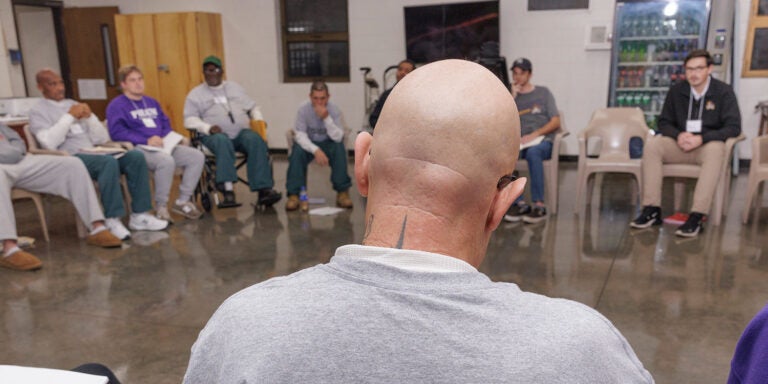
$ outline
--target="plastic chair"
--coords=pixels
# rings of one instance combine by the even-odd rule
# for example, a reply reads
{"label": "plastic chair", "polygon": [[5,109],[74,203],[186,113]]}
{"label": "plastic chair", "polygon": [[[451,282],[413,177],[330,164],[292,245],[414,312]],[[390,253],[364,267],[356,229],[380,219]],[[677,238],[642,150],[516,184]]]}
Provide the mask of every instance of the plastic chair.
{"label": "plastic chair", "polygon": [[[643,112],[638,108],[623,108],[603,108],[595,111],[586,129],[579,134],[579,152],[576,203],[578,207],[576,211],[578,214],[586,205],[583,196],[590,175],[594,173],[632,173],[637,181],[638,197],[641,193],[642,177],[641,159],[630,159],[629,142],[632,137],[638,137],[644,142],[649,132]],[[597,137],[601,140],[600,150],[597,158],[587,157],[587,149],[588,139]]]}
{"label": "plastic chair", "polygon": [[38,193],[18,188],[11,188],[11,200],[27,199],[31,199],[34,203],[36,207],[38,215],[44,238],[46,242],[50,242],[45,213],[43,206],[41,195]]}
{"label": "plastic chair", "polygon": [[768,180],[768,135],[756,137],[752,141],[752,160],[750,166],[746,199],[746,203],[742,215],[742,221],[745,225],[749,219],[749,212],[754,202],[758,188],[762,181]]}
{"label": "plastic chair", "polygon": [[[559,173],[559,152],[561,140],[570,134],[565,127],[563,112],[559,110],[560,123],[560,127],[555,131],[555,135],[553,139],[553,144],[551,158],[543,161],[543,165],[546,191],[545,192],[546,205],[552,214],[556,214],[558,205]],[[528,165],[526,159],[519,159],[516,166],[516,170],[521,171],[528,171]]]}
{"label": "plastic chair", "polygon": [[[745,139],[744,135],[740,134],[739,136],[727,139],[725,142],[724,155],[725,159],[720,170],[720,176],[713,200],[713,209],[708,219],[711,224],[716,226],[721,223],[722,215],[730,193],[730,181],[732,170],[730,161],[734,146],[737,142]],[[700,165],[694,164],[687,164],[665,163],[662,167],[662,173],[663,177],[689,178],[698,179],[701,169]],[[680,201],[685,185],[682,181],[676,181],[674,194],[676,205]]]}

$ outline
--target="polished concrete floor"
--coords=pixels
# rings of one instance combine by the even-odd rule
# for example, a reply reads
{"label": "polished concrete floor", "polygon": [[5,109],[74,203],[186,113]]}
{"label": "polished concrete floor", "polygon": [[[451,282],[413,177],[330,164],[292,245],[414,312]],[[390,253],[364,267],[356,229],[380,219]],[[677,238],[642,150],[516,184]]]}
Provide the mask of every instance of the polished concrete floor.
{"label": "polished concrete floor", "polygon": [[[51,243],[44,242],[30,203],[16,203],[19,233],[40,238],[32,251],[45,262],[43,270],[30,273],[0,270],[0,363],[69,369],[84,362],[101,362],[113,368],[124,383],[179,383],[185,371],[190,348],[209,316],[226,297],[257,282],[328,261],[337,246],[363,239],[363,200],[355,193],[356,208],[328,218],[284,211],[284,201],[273,209],[255,213],[248,203],[253,199],[240,184],[238,198],[247,203],[237,209],[215,211],[197,222],[180,219],[166,233],[135,234],[133,241],[117,251],[92,248],[76,238],[72,206],[55,198],[48,203]],[[708,228],[700,238],[684,240],[674,237],[674,226],[666,225],[646,230],[629,230],[628,223],[635,214],[635,184],[629,176],[609,175],[597,184],[583,213],[575,216],[575,196],[576,164],[565,163],[561,172],[559,213],[541,224],[502,224],[492,239],[486,260],[480,269],[494,280],[515,282],[524,290],[577,300],[604,313],[630,341],[640,359],[659,383],[725,383],[734,346],[747,321],[768,301],[768,259],[761,254],[768,245],[768,197],[747,226],[740,223],[747,179],[744,173],[733,179],[732,194],[723,225]],[[311,165],[309,195],[333,203],[335,196],[328,181],[329,169]],[[278,158],[274,168],[278,188],[283,190],[286,162]],[[671,200],[663,207],[671,214]]]}

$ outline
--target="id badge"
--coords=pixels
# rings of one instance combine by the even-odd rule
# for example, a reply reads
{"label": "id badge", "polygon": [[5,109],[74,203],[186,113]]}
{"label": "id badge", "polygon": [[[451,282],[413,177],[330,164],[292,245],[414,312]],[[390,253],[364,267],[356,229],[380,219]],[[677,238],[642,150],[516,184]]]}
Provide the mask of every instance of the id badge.
{"label": "id badge", "polygon": [[143,124],[144,124],[146,128],[157,128],[157,127],[153,119],[149,118],[142,118]]}
{"label": "id badge", "polygon": [[687,120],[686,125],[686,131],[692,133],[701,133],[702,127],[702,120]]}
{"label": "id badge", "polygon": [[70,128],[71,133],[76,134],[83,134],[84,132],[83,128],[80,123],[75,123],[71,125]]}
{"label": "id badge", "polygon": [[215,96],[214,99],[215,104],[227,104],[227,98],[223,96]]}

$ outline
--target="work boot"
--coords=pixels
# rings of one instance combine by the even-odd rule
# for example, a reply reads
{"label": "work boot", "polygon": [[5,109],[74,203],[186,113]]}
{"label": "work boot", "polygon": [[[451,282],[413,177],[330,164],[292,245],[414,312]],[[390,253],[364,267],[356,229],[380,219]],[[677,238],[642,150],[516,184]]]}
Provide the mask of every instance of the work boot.
{"label": "work boot", "polygon": [[298,195],[288,195],[288,199],[285,206],[287,212],[288,211],[294,211],[298,209],[300,204],[299,197]]}
{"label": "work boot", "polygon": [[341,191],[343,192],[338,192],[336,202],[338,207],[350,209],[353,208],[353,203],[349,195],[349,191]]}

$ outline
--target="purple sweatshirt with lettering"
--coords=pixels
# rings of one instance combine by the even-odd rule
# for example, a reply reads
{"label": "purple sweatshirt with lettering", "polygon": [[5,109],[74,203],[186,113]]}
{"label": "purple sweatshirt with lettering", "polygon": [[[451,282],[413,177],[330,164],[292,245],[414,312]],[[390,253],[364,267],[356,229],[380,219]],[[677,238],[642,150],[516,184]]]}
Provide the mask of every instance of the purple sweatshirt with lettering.
{"label": "purple sweatshirt with lettering", "polygon": [[147,144],[148,139],[153,136],[165,137],[172,129],[168,118],[163,112],[159,103],[151,97],[143,96],[141,100],[132,100],[124,95],[120,95],[111,101],[106,110],[107,124],[111,139],[115,141],[126,141],[136,144]]}

